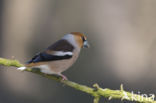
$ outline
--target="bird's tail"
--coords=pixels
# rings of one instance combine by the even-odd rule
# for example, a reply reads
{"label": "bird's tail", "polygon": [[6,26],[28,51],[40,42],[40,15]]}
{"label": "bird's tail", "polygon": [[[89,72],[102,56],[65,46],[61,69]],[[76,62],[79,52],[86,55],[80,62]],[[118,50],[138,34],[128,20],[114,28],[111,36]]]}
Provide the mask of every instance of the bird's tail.
{"label": "bird's tail", "polygon": [[22,67],[17,68],[17,70],[24,71],[27,67],[24,66]]}

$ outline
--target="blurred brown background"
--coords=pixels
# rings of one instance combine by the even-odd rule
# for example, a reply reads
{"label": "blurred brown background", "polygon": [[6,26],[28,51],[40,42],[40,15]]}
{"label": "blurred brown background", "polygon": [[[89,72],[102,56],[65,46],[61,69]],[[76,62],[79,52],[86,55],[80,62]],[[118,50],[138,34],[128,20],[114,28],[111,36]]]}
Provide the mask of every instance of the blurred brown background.
{"label": "blurred brown background", "polygon": [[[150,94],[156,94],[156,35],[156,0],[63,0],[0,0],[0,56],[6,58],[10,59],[14,57],[23,63],[30,59],[37,52],[44,49],[62,37],[63,35],[72,31],[78,31],[86,34],[92,48],[82,50],[80,57],[74,66],[64,73],[70,80],[86,85],[91,86],[95,83],[97,83],[103,88],[119,89],[120,84],[123,83],[126,90]],[[56,82],[31,73],[17,71],[15,68],[5,68],[1,66],[0,73],[0,103],[74,103],[92,103],[92,97],[86,94],[65,86]],[[119,101],[113,100],[109,103],[122,103]],[[105,99],[102,99],[100,103],[104,103]]]}

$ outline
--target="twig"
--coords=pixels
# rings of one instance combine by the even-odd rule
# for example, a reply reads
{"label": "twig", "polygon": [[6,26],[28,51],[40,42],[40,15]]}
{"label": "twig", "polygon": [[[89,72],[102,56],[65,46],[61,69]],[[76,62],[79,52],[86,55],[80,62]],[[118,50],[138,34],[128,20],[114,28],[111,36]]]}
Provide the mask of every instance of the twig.
{"label": "twig", "polygon": [[[123,89],[123,85],[120,86],[120,90],[112,90],[107,88],[105,89],[100,88],[96,83],[95,85],[94,83],[93,88],[83,85],[67,80],[62,81],[60,77],[58,77],[51,75],[44,74],[39,71],[34,69],[29,69],[29,68],[24,71],[30,72],[41,75],[42,76],[56,81],[64,84],[75,89],[86,93],[89,94],[94,97],[94,103],[98,103],[100,99],[100,97],[108,98],[109,100],[113,99],[117,99],[131,101],[142,103],[156,103],[156,101],[153,100],[154,96],[153,98],[149,97],[147,98],[140,95],[134,94],[131,93],[126,91]],[[24,66],[24,65],[20,63],[16,60],[12,60],[1,58],[0,59],[0,65],[7,66],[20,67]]]}

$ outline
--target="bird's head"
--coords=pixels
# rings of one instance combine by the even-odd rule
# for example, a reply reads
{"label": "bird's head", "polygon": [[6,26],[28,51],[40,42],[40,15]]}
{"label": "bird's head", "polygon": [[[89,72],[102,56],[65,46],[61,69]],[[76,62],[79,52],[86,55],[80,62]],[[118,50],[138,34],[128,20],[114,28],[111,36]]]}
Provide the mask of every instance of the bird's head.
{"label": "bird's head", "polygon": [[89,48],[89,44],[87,40],[87,38],[83,33],[77,32],[71,32],[71,33],[74,37],[76,41],[80,48]]}
{"label": "bird's head", "polygon": [[87,38],[83,33],[77,32],[72,32],[69,34],[67,34],[62,38],[68,40],[70,43],[76,47],[83,48],[89,48],[89,44],[87,40]]}

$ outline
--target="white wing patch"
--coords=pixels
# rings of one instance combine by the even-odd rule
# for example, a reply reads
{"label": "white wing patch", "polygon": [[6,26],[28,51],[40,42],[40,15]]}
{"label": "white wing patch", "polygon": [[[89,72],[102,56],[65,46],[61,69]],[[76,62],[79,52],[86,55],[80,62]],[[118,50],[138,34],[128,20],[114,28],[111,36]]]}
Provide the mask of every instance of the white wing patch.
{"label": "white wing patch", "polygon": [[56,53],[55,51],[53,55],[59,56],[63,56],[68,55],[72,56],[74,54],[72,52],[68,52],[56,51]]}

